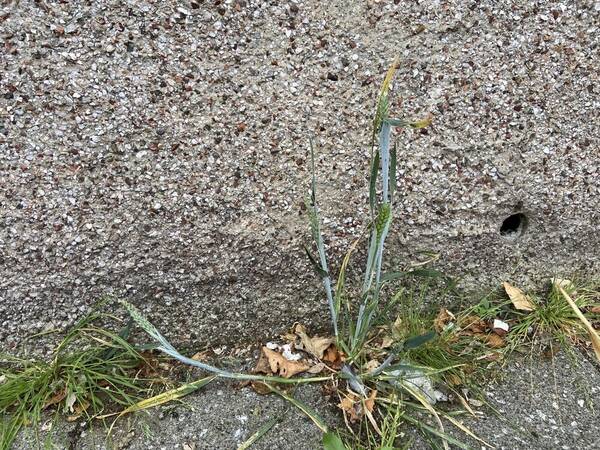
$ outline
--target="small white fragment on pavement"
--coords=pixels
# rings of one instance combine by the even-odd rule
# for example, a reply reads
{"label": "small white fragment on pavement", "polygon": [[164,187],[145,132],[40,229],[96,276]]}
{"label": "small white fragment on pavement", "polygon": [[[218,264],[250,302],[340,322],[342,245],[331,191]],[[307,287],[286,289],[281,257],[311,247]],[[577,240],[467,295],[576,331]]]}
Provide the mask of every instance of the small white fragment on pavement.
{"label": "small white fragment on pavement", "polygon": [[277,350],[281,347],[279,345],[273,342],[268,342],[265,345],[268,349],[273,350]]}
{"label": "small white fragment on pavement", "polygon": [[283,354],[282,352],[283,357],[287,359],[289,361],[297,361],[301,359],[302,357],[303,356],[298,353],[293,353],[291,349],[291,345],[290,344],[286,344],[281,347],[283,350]]}

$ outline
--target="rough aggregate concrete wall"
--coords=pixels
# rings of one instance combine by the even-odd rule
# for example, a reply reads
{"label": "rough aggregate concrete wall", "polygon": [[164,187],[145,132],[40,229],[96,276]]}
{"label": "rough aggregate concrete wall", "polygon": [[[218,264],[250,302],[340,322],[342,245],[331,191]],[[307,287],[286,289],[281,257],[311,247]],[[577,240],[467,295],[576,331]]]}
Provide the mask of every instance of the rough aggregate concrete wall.
{"label": "rough aggregate concrete wall", "polygon": [[[236,342],[271,335],[296,321],[323,323],[327,309],[300,247],[307,234],[302,208],[308,180],[307,138],[315,133],[322,144],[317,162],[328,247],[338,257],[364,228],[367,215],[366,184],[372,109],[381,78],[396,53],[401,59],[392,110],[411,119],[432,112],[435,125],[421,132],[398,133],[400,198],[388,248],[396,261],[418,261],[424,249],[440,254],[438,265],[473,287],[493,285],[515,271],[522,282],[535,282],[551,274],[579,270],[597,274],[600,267],[598,125],[598,2],[435,1],[174,1],[14,2],[1,7],[0,28],[3,44],[0,57],[0,343],[10,348],[30,333],[69,325],[105,292],[131,297],[171,338]],[[527,215],[528,225],[521,237],[509,240],[498,233],[503,219],[517,210]]]}

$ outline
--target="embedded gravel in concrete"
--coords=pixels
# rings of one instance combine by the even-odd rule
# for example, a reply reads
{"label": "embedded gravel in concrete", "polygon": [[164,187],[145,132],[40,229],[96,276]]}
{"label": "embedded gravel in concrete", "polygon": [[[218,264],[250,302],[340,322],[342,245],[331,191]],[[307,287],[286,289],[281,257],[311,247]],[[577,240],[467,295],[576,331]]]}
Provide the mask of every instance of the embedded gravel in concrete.
{"label": "embedded gravel in concrete", "polygon": [[[308,237],[302,207],[308,180],[308,136],[317,135],[321,143],[318,168],[328,247],[338,257],[365,227],[369,128],[379,82],[396,53],[401,57],[392,112],[414,119],[432,112],[435,125],[421,132],[398,133],[400,198],[388,249],[398,265],[425,258],[422,250],[440,254],[438,266],[462,277],[468,287],[488,287],[512,274],[521,283],[535,283],[551,274],[578,270],[598,274],[599,171],[598,146],[598,2],[418,1],[136,1],[53,2],[21,0],[1,6],[0,31],[3,43],[0,71],[0,343],[9,350],[31,333],[68,326],[105,292],[131,297],[173,340],[235,343],[271,336],[296,321],[325,325],[325,303],[300,247]],[[512,239],[499,235],[502,219],[519,210],[529,218],[523,235]]]}
{"label": "embedded gravel in concrete", "polygon": [[[118,421],[110,440],[106,442],[106,429],[96,424],[92,429],[84,422],[55,422],[51,430],[42,431],[37,441],[31,435],[31,429],[21,435],[15,446],[15,450],[36,449],[36,443],[51,439],[56,448],[76,450],[129,448],[133,449],[234,450],[265,423],[276,416],[281,421],[250,448],[258,450],[277,449],[317,450],[321,448],[321,432],[308,418],[282,399],[272,395],[262,397],[248,388],[239,388],[229,383],[215,382],[184,399],[187,405],[176,407],[170,405],[150,410],[149,414],[141,413],[132,418],[123,418]],[[558,354],[554,360],[528,359],[514,360],[504,368],[502,380],[485,388],[485,394],[495,411],[485,407],[472,407],[482,415],[477,420],[462,415],[459,419],[478,436],[500,450],[566,450],[583,448],[592,449],[600,448],[597,426],[597,411],[600,404],[600,373],[597,367],[578,352],[571,357],[563,352]],[[331,428],[344,427],[340,412],[335,406],[335,399],[328,399],[317,385],[299,387],[295,396],[318,412]],[[410,448],[416,450],[431,448],[413,428],[405,427],[400,442],[412,442]],[[452,428],[451,423],[445,423],[445,430],[474,449],[487,447]]]}

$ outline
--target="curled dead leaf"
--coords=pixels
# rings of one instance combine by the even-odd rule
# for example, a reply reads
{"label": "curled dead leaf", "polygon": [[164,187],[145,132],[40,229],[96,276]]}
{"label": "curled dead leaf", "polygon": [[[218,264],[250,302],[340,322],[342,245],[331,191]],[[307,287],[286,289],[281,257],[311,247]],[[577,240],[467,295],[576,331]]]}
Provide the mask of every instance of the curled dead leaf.
{"label": "curled dead leaf", "polygon": [[345,415],[347,415],[352,423],[358,422],[362,418],[363,414],[361,403],[359,397],[352,394],[348,396],[343,398],[338,406],[341,408]]}
{"label": "curled dead leaf", "polygon": [[261,350],[255,369],[252,371],[256,374],[261,374],[272,375],[272,373],[270,369],[270,365],[267,357],[265,353]]}
{"label": "curled dead leaf", "polygon": [[483,335],[483,338],[482,338],[487,345],[493,348],[501,348],[505,346],[506,344],[505,340],[500,336],[492,333],[493,334],[487,334]]}
{"label": "curled dead leaf", "polygon": [[595,314],[600,314],[600,305],[598,306],[592,306],[589,310],[590,313]]}
{"label": "curled dead leaf", "polygon": [[503,282],[503,286],[513,305],[517,310],[528,311],[534,311],[535,307],[531,300],[522,290],[518,288],[513,286],[507,282]]}
{"label": "curled dead leaf", "polygon": [[437,332],[440,333],[445,330],[447,325],[455,321],[456,317],[450,311],[445,308],[441,308],[437,316],[434,320],[434,327]]}
{"label": "curled dead leaf", "polygon": [[345,355],[337,349],[336,345],[332,345],[327,348],[323,357],[323,361],[327,362],[329,366],[336,370],[341,368],[345,360]]}
{"label": "curled dead leaf", "polygon": [[488,324],[483,320],[477,316],[471,315],[472,316],[467,316],[460,319],[459,325],[461,329],[461,333],[466,335],[484,333],[489,329]]}
{"label": "curled dead leaf", "polygon": [[377,390],[372,390],[367,398],[363,399],[357,395],[351,393],[343,398],[338,406],[342,409],[344,413],[349,419],[353,423],[360,421],[364,415],[370,416],[373,411],[377,394]]}
{"label": "curled dead leaf", "polygon": [[326,337],[318,337],[320,336],[309,337],[304,326],[298,323],[295,327],[294,332],[300,339],[300,343],[296,345],[297,349],[303,350],[313,355],[319,359],[322,359],[327,348],[335,342],[334,338]]}
{"label": "curled dead leaf", "polygon": [[291,361],[287,359],[280,353],[263,346],[262,350],[268,361],[270,370],[273,374],[277,374],[285,378],[289,378],[297,374],[308,370],[310,367],[307,363],[300,361]]}

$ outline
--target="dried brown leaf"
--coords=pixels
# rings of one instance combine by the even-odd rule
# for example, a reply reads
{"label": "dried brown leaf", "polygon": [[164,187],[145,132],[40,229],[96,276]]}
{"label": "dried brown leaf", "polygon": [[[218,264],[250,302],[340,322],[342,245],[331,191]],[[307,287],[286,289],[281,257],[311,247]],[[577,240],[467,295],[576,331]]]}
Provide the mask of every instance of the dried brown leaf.
{"label": "dried brown leaf", "polygon": [[[462,330],[463,330],[461,334],[471,334],[485,333],[489,328],[487,323],[483,320],[477,316],[471,315],[472,316],[467,316],[461,319],[459,325]],[[465,333],[465,331],[471,332],[469,333]]]}
{"label": "dried brown leaf", "polygon": [[370,414],[373,410],[375,405],[375,401],[377,394],[377,390],[372,390],[368,397],[365,401],[365,408]]}
{"label": "dried brown leaf", "polygon": [[351,394],[351,395],[343,398],[338,406],[343,410],[344,414],[347,414],[351,422],[354,423],[360,421],[363,415],[361,403],[359,398]]}
{"label": "dried brown leaf", "polygon": [[507,282],[504,282],[503,285],[504,288],[514,306],[517,310],[528,311],[532,311],[535,309],[535,305],[531,301],[531,300],[522,290],[518,288],[513,286]]}
{"label": "dried brown leaf", "polygon": [[489,346],[493,348],[501,348],[505,346],[506,344],[505,340],[500,336],[492,333],[493,334],[487,334],[483,335],[483,339],[486,343]]}
{"label": "dried brown leaf", "polygon": [[57,392],[53,394],[51,398],[43,405],[43,409],[45,409],[49,407],[59,403],[66,397],[67,393],[66,389]]}
{"label": "dried brown leaf", "polygon": [[326,350],[322,360],[330,364],[328,365],[334,369],[339,369],[343,364],[345,360],[345,357],[343,353],[339,351],[335,345],[330,345]]}
{"label": "dried brown leaf", "polygon": [[285,378],[289,378],[297,374],[308,370],[310,367],[307,363],[300,361],[289,361],[278,352],[271,350],[263,346],[262,350],[266,357],[267,357],[270,369],[273,374],[277,374]]}
{"label": "dried brown leaf", "polygon": [[300,338],[300,343],[296,345],[297,349],[303,350],[313,355],[319,359],[322,359],[327,348],[335,342],[334,338],[314,336],[311,339],[306,332],[306,328],[302,324],[297,324],[294,331],[296,335]]}
{"label": "dried brown leaf", "polygon": [[268,359],[266,355],[263,351],[261,351],[255,368],[253,372],[257,374],[261,374],[272,375],[273,373],[271,372],[270,365]]}
{"label": "dried brown leaf", "polygon": [[450,311],[445,308],[441,308],[437,316],[434,320],[434,327],[437,332],[440,333],[444,330],[447,324],[452,322],[456,320],[456,317]]}

